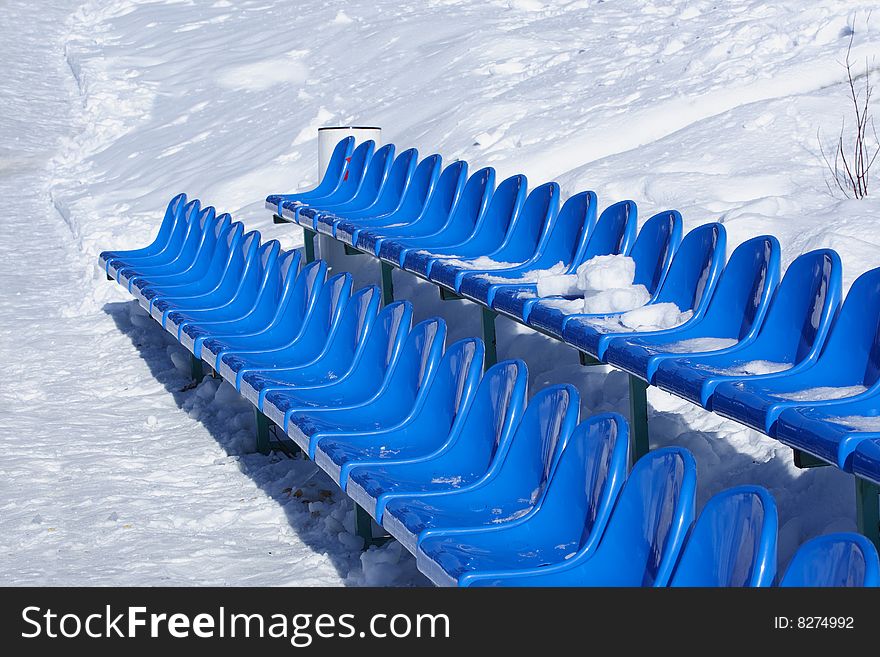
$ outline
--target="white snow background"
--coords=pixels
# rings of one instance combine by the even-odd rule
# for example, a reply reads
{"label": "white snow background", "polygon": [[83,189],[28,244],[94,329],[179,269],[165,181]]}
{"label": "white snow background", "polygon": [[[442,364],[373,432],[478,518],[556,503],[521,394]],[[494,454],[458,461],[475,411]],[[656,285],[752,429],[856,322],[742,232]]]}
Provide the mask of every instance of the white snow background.
{"label": "white snow background", "polygon": [[[347,527],[352,504],[311,462],[254,454],[252,409],[229,386],[210,379],[189,390],[186,353],[95,267],[100,250],[138,247],[151,241],[170,196],[183,190],[291,248],[302,243],[298,228],[272,225],[263,197],[313,185],[316,177],[316,128],[327,124],[381,125],[385,142],[497,168],[499,179],[522,171],[533,186],[555,178],[566,195],[590,188],[603,207],[629,197],[638,203],[641,220],[670,207],[682,211],[686,230],[713,219],[725,222],[731,249],[750,236],[772,232],[782,240],[785,265],[807,249],[832,246],[843,256],[845,283],[880,263],[880,189],[864,201],[845,201],[828,193],[816,132],[830,145],[850,111],[842,62],[852,33],[856,72],[878,66],[880,19],[876,1],[520,0],[271,1],[0,0],[0,212],[0,363],[0,585],[427,585],[397,542],[364,553]],[[799,471],[788,447],[652,388],[649,393],[653,445],[680,444],[694,451],[699,469],[699,506],[726,486],[761,483],[774,493],[780,512],[780,571],[800,542],[824,532],[855,529],[852,477],[831,468]],[[574,351],[500,318],[499,357],[524,357],[530,365],[532,391],[552,382],[575,382],[582,392],[583,413],[627,408],[625,375],[579,365]],[[438,313],[450,320],[450,341],[479,331],[479,314],[466,301],[439,303],[435,288],[396,271],[395,293],[414,302],[418,319]],[[353,269],[359,286],[377,280],[377,263],[333,253],[333,265]]]}

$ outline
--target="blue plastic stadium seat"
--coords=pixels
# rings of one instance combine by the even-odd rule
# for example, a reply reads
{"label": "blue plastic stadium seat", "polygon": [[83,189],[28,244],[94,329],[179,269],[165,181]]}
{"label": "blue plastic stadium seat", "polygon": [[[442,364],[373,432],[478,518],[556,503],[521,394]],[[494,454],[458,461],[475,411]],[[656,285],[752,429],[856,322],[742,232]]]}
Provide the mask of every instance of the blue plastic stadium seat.
{"label": "blue plastic stadium seat", "polygon": [[259,234],[253,231],[245,234],[242,226],[238,221],[229,226],[229,230],[222,236],[214,252],[206,275],[197,281],[177,288],[171,288],[165,293],[161,292],[149,299],[149,311],[152,317],[164,326],[164,319],[167,311],[191,308],[206,307],[212,298],[225,293],[240,275],[249,259],[255,258],[259,245]]}
{"label": "blue plastic stadium seat", "polygon": [[381,523],[385,505],[392,498],[435,491],[448,491],[473,485],[486,475],[496,454],[505,452],[522,415],[526,400],[528,374],[524,361],[503,361],[491,367],[483,376],[475,393],[473,402],[466,412],[456,413],[450,424],[439,422],[425,428],[419,439],[439,445],[431,454],[413,458],[397,458],[390,454],[379,463],[353,464],[349,470],[348,479],[340,482],[349,496]]}
{"label": "blue plastic stadium seat", "polygon": [[485,289],[481,284],[482,276],[490,276],[495,270],[505,270],[514,267],[527,267],[537,258],[553,231],[558,211],[559,189],[557,183],[547,183],[533,190],[528,196],[514,224],[505,239],[505,243],[489,257],[464,260],[459,259],[453,264],[460,270],[455,278],[454,289],[464,295],[463,286],[467,288],[469,295],[479,297],[480,291]]}
{"label": "blue plastic stadium seat", "polygon": [[271,285],[279,266],[278,259],[281,254],[280,245],[275,239],[261,245],[257,256],[243,274],[228,303],[218,308],[202,310],[192,310],[180,314],[178,325],[177,339],[180,343],[195,354],[195,341],[197,337],[209,336],[214,329],[221,329],[246,319],[257,306],[264,290]]}
{"label": "blue plastic stadium seat", "polygon": [[578,553],[564,562],[536,568],[517,570],[470,581],[471,586],[668,586],[688,531],[694,518],[696,467],[693,457],[688,450],[678,447],[664,447],[643,456],[634,466],[624,485],[598,546],[590,552]]}
{"label": "blue plastic stadium seat", "polygon": [[386,239],[423,238],[441,232],[451,219],[468,181],[468,171],[467,162],[457,161],[443,169],[431,195],[420,211],[401,211],[398,216],[373,220],[352,222],[341,221],[337,224],[336,235],[337,240],[354,245],[362,251],[376,255],[380,252],[382,245]]}
{"label": "blue plastic stadium seat", "polygon": [[[350,199],[340,203],[300,206],[296,208],[299,223],[311,227],[315,230],[320,230],[318,219],[320,215],[337,212],[358,212],[374,206],[379,200],[394,165],[396,148],[392,143],[376,149],[366,166],[366,170],[362,181],[355,193]],[[410,166],[415,164],[417,153],[409,152],[400,163],[406,166],[397,168],[396,175],[406,174]]]}
{"label": "blue plastic stadium seat", "polygon": [[772,587],[776,575],[778,518],[775,500],[764,487],[747,485],[728,489],[716,495],[707,502],[689,535],[669,586],[688,587]]}
{"label": "blue plastic stadium seat", "polygon": [[147,276],[133,276],[129,281],[129,291],[148,312],[151,300],[157,296],[184,293],[191,287],[213,276],[212,267],[216,269],[224,262],[227,248],[226,237],[232,224],[230,216],[226,214],[215,216],[212,209],[199,217],[198,221],[205,224],[201,241],[192,258],[181,259],[179,263],[169,264],[165,274],[151,273]]}
{"label": "blue plastic stadium seat", "polygon": [[459,161],[441,170],[441,158],[435,155],[425,159],[419,163],[399,208],[393,212],[369,217],[346,217],[335,220],[333,229],[336,240],[349,245],[355,245],[363,251],[372,252],[371,248],[364,248],[360,243],[360,236],[371,230],[401,230],[405,227],[412,227],[445,220],[457,200],[466,181],[467,164]]}
{"label": "blue plastic stadium seat", "polygon": [[859,443],[854,453],[852,461],[852,468],[855,475],[874,483],[880,485],[880,433],[876,433],[874,437],[865,440]]}
{"label": "blue plastic stadium seat", "polygon": [[115,278],[115,274],[111,274],[110,267],[114,261],[131,265],[155,257],[164,251],[168,247],[176,226],[183,219],[184,209],[187,204],[186,194],[179,194],[172,198],[167,207],[157,235],[151,244],[138,249],[102,252],[99,256],[99,264],[108,276]]}
{"label": "blue plastic stadium seat", "polygon": [[442,355],[446,332],[445,321],[436,317],[420,322],[409,332],[397,358],[387,367],[382,363],[370,372],[361,367],[362,374],[370,379],[369,385],[362,385],[355,390],[349,385],[339,384],[313,388],[292,387],[273,394],[284,399],[286,405],[282,425],[285,433],[313,459],[316,447],[311,444],[311,437],[323,431],[342,430],[355,424],[363,429],[385,429],[397,422],[421,397],[435,374]]}
{"label": "blue plastic stadium seat", "polygon": [[263,332],[269,328],[278,315],[285,300],[285,292],[294,286],[301,258],[299,250],[292,250],[280,253],[270,269],[249,310],[236,319],[211,323],[201,322],[197,325],[190,325],[185,332],[181,334],[181,342],[187,346],[197,358],[202,358],[202,346],[205,340],[223,338],[230,336],[241,337]]}
{"label": "blue plastic stadium seat", "polygon": [[[456,417],[467,413],[476,392],[483,368],[484,345],[480,339],[466,338],[448,347],[433,374],[425,373],[422,378],[400,383],[396,388],[402,391],[389,400],[386,394],[384,403],[375,402],[356,410],[322,414],[317,424],[309,424],[310,429],[319,428],[319,432],[310,434],[309,448],[317,464],[344,489],[352,466],[358,464],[381,465],[382,461],[424,457],[431,454],[444,443]],[[300,419],[297,426],[304,426]]]}
{"label": "blue plastic stadium seat", "polygon": [[685,326],[662,330],[639,333],[632,336],[611,339],[603,355],[607,362],[651,383],[660,363],[696,353],[706,353],[721,347],[705,340],[729,340],[742,344],[753,340],[757,335],[766,314],[773,293],[779,281],[780,246],[773,236],[763,236],[748,240],[736,248],[721,273],[703,316]]}
{"label": "blue plastic stadium seat", "polygon": [[496,295],[502,292],[516,299],[535,296],[537,275],[541,272],[562,265],[567,273],[571,272],[585,251],[596,222],[596,198],[594,192],[582,192],[569,198],[562,207],[553,225],[552,233],[543,240],[534,257],[526,264],[504,269],[498,269],[483,275],[475,274],[481,280],[471,281],[471,274],[467,275],[461,291],[464,296],[473,297],[471,285],[480,286],[479,298],[483,304],[491,306]]}
{"label": "blue plastic stadium seat", "polygon": [[274,240],[264,245],[260,245],[260,234],[256,231],[251,231],[243,236],[240,243],[233,252],[219,282],[209,292],[199,295],[190,295],[185,298],[177,296],[167,297],[152,304],[151,314],[157,319],[161,318],[162,326],[174,336],[178,337],[180,324],[193,318],[202,317],[215,311],[219,312],[231,302],[243,281],[248,279],[258,269],[264,256],[273,254],[276,258],[280,246]]}
{"label": "blue plastic stadium seat", "polygon": [[289,194],[277,194],[268,196],[266,200],[266,207],[280,215],[282,211],[281,204],[285,201],[299,203],[317,202],[321,199],[326,198],[336,191],[343,181],[348,170],[348,164],[351,158],[355,141],[353,136],[347,136],[340,140],[334,148],[328,165],[320,182],[315,188],[304,192]]}
{"label": "blue plastic stadium seat", "polygon": [[[328,372],[322,363],[321,370],[314,372],[316,379],[297,385],[286,385],[280,384],[276,387],[260,387],[260,409],[277,425],[284,428],[288,411],[309,406],[341,407],[347,404],[358,404],[369,400],[381,387],[382,383],[397,362],[409,334],[413,307],[407,302],[396,302],[384,308],[363,337],[349,362],[341,363],[341,373]],[[270,376],[272,372],[262,372],[259,376]],[[257,386],[255,379],[249,383]]]}
{"label": "blue plastic stadium seat", "polygon": [[456,292],[460,291],[464,278],[468,274],[487,273],[493,269],[505,268],[507,263],[518,265],[525,263],[535,256],[536,251],[552,229],[558,210],[559,189],[557,183],[547,183],[533,190],[527,197],[522,207],[513,219],[501,245],[491,253],[471,258],[458,258],[440,263],[432,271],[429,279]]}
{"label": "blue plastic stadium seat", "polygon": [[378,288],[374,286],[364,287],[347,298],[350,279],[335,277],[326,286],[302,330],[303,336],[292,348],[273,351],[271,359],[262,359],[259,365],[252,361],[237,372],[240,392],[260,409],[268,392],[291,387],[312,387],[334,383],[345,377],[363,348],[378,314],[380,297]]}
{"label": "blue plastic stadium seat", "polygon": [[[376,151],[375,142],[371,140],[367,140],[356,146],[353,152],[343,175],[343,180],[337,188],[327,196],[320,199],[314,199],[312,203],[320,203],[321,207],[331,207],[341,205],[349,202],[356,196],[363,185],[368,168]],[[304,203],[294,200],[282,200],[280,203],[281,215],[293,221],[309,228],[313,228],[313,217],[300,217],[300,210],[310,207],[309,203]],[[387,157],[387,151],[383,151],[383,159]]]}
{"label": "blue plastic stadium seat", "polygon": [[[678,328],[687,328],[700,321],[705,313],[724,262],[726,243],[726,231],[721,223],[710,223],[695,228],[684,237],[674,255],[666,275],[649,304],[674,303],[682,312],[691,311],[693,315]],[[602,327],[602,321],[613,319],[615,315],[570,314],[564,316],[562,336],[566,343],[602,361],[609,345],[614,338],[636,335],[636,332],[616,331]],[[545,327],[538,314],[538,305],[529,316],[529,325],[541,324],[541,329]]]}
{"label": "blue plastic stadium seat", "polygon": [[[459,197],[449,212],[447,220],[438,231],[430,235],[415,234],[408,236],[396,235],[392,238],[384,239],[378,246],[378,256],[387,263],[403,267],[408,260],[412,272],[425,278],[436,255],[453,254],[467,244],[472,244],[474,239],[479,241],[483,223],[488,213],[489,204],[495,190],[495,170],[490,167],[480,169],[468,178]],[[364,241],[364,250],[368,250],[368,242]]]}
{"label": "blue plastic stadium seat", "polygon": [[260,351],[281,347],[299,338],[306,321],[316,303],[325,282],[327,268],[325,262],[320,260],[306,264],[292,282],[288,277],[285,283],[285,288],[272,321],[264,330],[259,330],[252,333],[238,333],[230,335],[214,335],[202,342],[202,358],[216,371],[221,372],[223,357],[233,351],[252,350]]}
{"label": "blue plastic stadium seat", "polygon": [[771,364],[761,367],[786,369],[792,374],[808,367],[817,359],[839,305],[841,293],[841,267],[839,257],[834,251],[823,249],[801,255],[792,262],[775,291],[763,323],[754,339],[703,355],[682,356],[660,362],[653,379],[656,386],[711,409],[713,392],[720,383],[743,380],[748,376],[753,382],[775,377],[778,373],[747,375],[741,368],[754,362]]}
{"label": "blue plastic stadium seat", "polygon": [[590,418],[578,425],[564,447],[555,470],[551,475],[543,501],[522,517],[488,527],[453,529],[429,529],[422,532],[417,549],[417,568],[438,585],[465,585],[474,578],[484,579],[511,569],[536,568],[562,562],[578,553],[590,553],[598,544],[627,475],[629,435],[625,418],[616,414],[601,414]]}
{"label": "blue plastic stadium seat", "polygon": [[[637,216],[636,204],[631,201],[622,201],[614,204],[605,209],[596,221],[590,225],[584,246],[578,250],[565,273],[574,274],[582,263],[599,255],[604,255],[629,252],[636,234]],[[506,286],[495,293],[492,302],[493,309],[518,321],[526,321],[536,305],[545,300],[558,300],[566,297],[555,297],[538,298],[536,283],[525,286]],[[643,231],[653,233],[653,228],[665,223],[658,218],[649,220]],[[562,314],[555,308],[548,306],[541,309],[555,316]],[[680,216],[673,214],[678,220],[678,230],[680,233]],[[677,243],[677,239],[671,245],[673,251]],[[648,271],[642,266],[636,266],[643,271]],[[644,237],[641,242],[646,243]]]}
{"label": "blue plastic stadium seat", "polygon": [[[339,223],[344,220],[353,225],[360,223],[364,225],[387,222],[392,223],[416,219],[426,208],[437,182],[442,166],[442,158],[438,155],[432,155],[419,162],[417,150],[410,149],[400,154],[394,161],[377,199],[371,206],[361,209],[347,210],[340,208],[325,213],[318,209],[316,216],[316,226],[319,232],[336,237]],[[351,239],[345,239],[347,243],[351,244]]]}
{"label": "blue plastic stadium seat", "polygon": [[182,218],[175,226],[167,248],[153,257],[141,259],[131,264],[116,260],[112,260],[109,265],[110,275],[127,289],[131,289],[131,281],[139,276],[153,276],[179,272],[185,269],[196,256],[204,234],[203,228],[213,223],[215,216],[214,207],[201,208],[200,201],[190,201],[184,208]]}
{"label": "blue plastic stadium seat", "polygon": [[[774,435],[776,419],[783,410],[808,404],[814,408],[832,404],[841,398],[856,398],[880,392],[880,268],[862,274],[852,285],[843,304],[830,329],[826,343],[817,360],[808,366],[795,372],[785,371],[776,376],[757,380],[749,379],[719,385],[714,394],[712,405],[715,412],[753,427],[769,435]],[[830,392],[832,397],[823,399]]]}
{"label": "blue plastic stadium seat", "polygon": [[784,444],[803,451],[826,461],[848,472],[852,470],[852,460],[853,452],[861,442],[880,434],[880,393],[875,392],[857,397],[820,404],[806,402],[797,407],[784,409],[778,416],[775,427],[775,438]]}
{"label": "blue plastic stadium seat", "polygon": [[[480,204],[488,199],[488,203],[484,211],[480,205],[475,208],[479,213],[477,217],[473,232],[463,243],[443,247],[429,248],[427,244],[421,247],[418,253],[411,253],[410,266],[405,268],[428,279],[443,268],[443,264],[455,259],[485,256],[494,253],[504,242],[505,238],[520,212],[526,196],[527,182],[524,176],[518,175],[502,181],[490,196],[479,197]],[[475,192],[489,191],[481,179],[474,183]],[[450,269],[450,277],[454,280],[456,269]],[[467,224],[471,223],[468,217],[461,219]],[[490,177],[494,178],[494,170]]]}
{"label": "blue plastic stadium seat", "polygon": [[315,303],[298,332],[297,337],[278,347],[237,351],[224,357],[221,363],[220,375],[228,379],[242,395],[257,405],[261,391],[255,387],[255,380],[248,375],[265,374],[259,379],[270,379],[273,372],[306,365],[318,358],[323,351],[328,340],[338,327],[351,296],[352,276],[345,272],[329,279],[322,287]]}
{"label": "blue plastic stadium seat", "polygon": [[579,400],[577,390],[568,384],[545,388],[532,398],[524,413],[506,452],[496,452],[489,474],[474,484],[451,491],[422,493],[411,497],[397,497],[387,502],[382,518],[383,526],[414,554],[420,535],[428,528],[439,528],[487,526],[524,516],[544,499],[547,483],[556,467],[560,453],[577,423]]}
{"label": "blue plastic stadium seat", "polygon": [[834,533],[817,537],[803,544],[792,558],[780,582],[781,587],[880,587],[880,565],[876,548],[864,536],[854,533]]}

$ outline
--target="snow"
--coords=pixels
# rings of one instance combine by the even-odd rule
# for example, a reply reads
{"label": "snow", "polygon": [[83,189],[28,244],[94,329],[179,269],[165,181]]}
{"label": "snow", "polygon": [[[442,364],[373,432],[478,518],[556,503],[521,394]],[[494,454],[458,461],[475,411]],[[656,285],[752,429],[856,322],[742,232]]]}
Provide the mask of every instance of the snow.
{"label": "snow", "polygon": [[855,431],[868,432],[880,432],[880,416],[847,416],[843,417],[830,417],[829,422],[846,426]]}
{"label": "snow", "polygon": [[584,291],[601,291],[616,288],[624,288],[632,285],[635,274],[635,261],[629,256],[617,254],[595,256],[577,268],[578,284],[579,288]]}
{"label": "snow", "polygon": [[688,353],[709,352],[727,348],[736,344],[738,340],[731,338],[706,337],[708,338],[695,338],[662,344],[662,351],[666,353]]}
{"label": "snow", "polygon": [[855,396],[865,392],[867,388],[861,385],[853,386],[823,386],[811,388],[789,393],[780,393],[775,396],[792,401],[819,401],[839,399]]}
{"label": "snow", "polygon": [[[253,454],[251,407],[213,380],[191,387],[184,351],[94,266],[100,250],[139,247],[151,239],[169,197],[184,190],[290,247],[301,245],[300,230],[274,225],[262,202],[266,194],[314,185],[317,127],[334,124],[381,125],[386,141],[497,169],[498,179],[524,172],[533,186],[555,178],[566,196],[592,188],[603,206],[632,197],[643,219],[671,207],[681,211],[686,231],[712,218],[725,223],[729,250],[753,235],[773,233],[783,245],[783,266],[811,248],[832,247],[843,256],[845,285],[880,262],[876,225],[880,196],[853,202],[828,193],[816,136],[834,140],[848,106],[841,62],[852,30],[854,63],[880,55],[880,12],[869,13],[874,0],[789,0],[560,2],[441,0],[432,3],[247,0],[237,3],[163,0],[6,0],[0,47],[0,80],[0,188],[4,201],[4,237],[0,245],[0,354],[6,370],[0,393],[0,583],[21,585],[415,585],[427,583],[398,542],[363,552],[351,532],[352,505],[327,476],[305,460]],[[780,568],[800,543],[823,532],[855,529],[852,477],[833,468],[797,470],[789,447],[653,388],[648,391],[652,445],[682,444],[694,453],[699,469],[698,510],[714,492],[742,483],[764,484],[775,495],[780,514]],[[526,358],[532,392],[556,382],[574,382],[582,392],[582,413],[627,409],[627,377],[606,367],[580,367],[575,350],[499,317],[498,356]],[[439,313],[449,322],[449,341],[479,333],[479,313],[468,301],[439,302],[435,287],[395,270],[395,293],[415,303],[416,320]],[[378,265],[322,238],[320,248],[336,269],[351,269],[359,285],[378,281]],[[266,38],[267,24],[308,39]],[[867,430],[880,430],[878,422],[858,419]],[[509,265],[486,261],[476,269]]]}
{"label": "snow", "polygon": [[772,374],[784,371],[792,367],[792,363],[770,361],[766,360],[755,360],[737,364],[720,372],[721,374],[726,375],[738,376],[745,375],[757,375]]}

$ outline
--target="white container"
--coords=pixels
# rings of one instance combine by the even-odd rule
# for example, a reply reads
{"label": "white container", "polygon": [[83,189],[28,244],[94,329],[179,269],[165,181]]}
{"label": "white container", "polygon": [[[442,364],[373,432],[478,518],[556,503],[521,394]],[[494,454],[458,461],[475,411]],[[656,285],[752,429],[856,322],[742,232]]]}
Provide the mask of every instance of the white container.
{"label": "white container", "polygon": [[357,145],[371,138],[376,144],[377,149],[381,144],[381,128],[364,126],[341,126],[337,127],[323,127],[318,129],[318,180],[322,180],[334,149],[340,140],[348,136],[354,136]]}

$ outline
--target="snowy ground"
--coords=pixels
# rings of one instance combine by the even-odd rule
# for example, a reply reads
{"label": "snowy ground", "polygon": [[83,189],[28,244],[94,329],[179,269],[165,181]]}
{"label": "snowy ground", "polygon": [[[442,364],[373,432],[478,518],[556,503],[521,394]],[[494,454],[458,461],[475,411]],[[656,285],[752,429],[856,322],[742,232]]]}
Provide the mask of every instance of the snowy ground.
{"label": "snowy ground", "polygon": [[[730,249],[753,234],[774,233],[783,243],[785,262],[813,247],[832,246],[842,254],[847,285],[862,271],[880,265],[879,200],[845,201],[828,194],[816,134],[832,140],[848,107],[841,60],[854,30],[853,58],[860,70],[880,52],[880,11],[869,18],[870,1],[651,0],[343,2],[64,0],[0,0],[0,190],[5,218],[0,250],[0,357],[6,368],[0,400],[0,584],[425,584],[396,542],[363,556],[346,528],[350,505],[328,478],[307,462],[253,455],[250,407],[212,380],[189,390],[182,350],[97,271],[94,258],[101,249],[135,247],[149,241],[168,199],[179,190],[217,206],[290,247],[301,243],[298,229],[273,225],[261,201],[268,194],[314,183],[317,126],[354,123],[384,126],[384,140],[497,168],[500,177],[524,171],[533,185],[556,178],[566,194],[593,188],[603,206],[628,197],[637,202],[642,220],[662,209],[679,208],[688,228],[716,218],[728,226]],[[852,478],[832,469],[797,471],[787,448],[738,425],[651,389],[653,443],[685,445],[695,453],[700,473],[699,503],[729,485],[752,482],[768,486],[780,504],[780,566],[803,540],[823,532],[855,528]],[[602,368],[581,368],[572,350],[499,319],[499,355],[527,358],[534,390],[549,382],[572,381],[582,390],[584,412],[626,408],[626,377]],[[436,289],[396,272],[396,292],[415,301],[419,318],[439,313],[452,320],[450,339],[478,332],[478,313],[465,302],[438,303]],[[376,263],[337,254],[325,252],[338,267],[352,268],[361,284],[376,279]]]}

